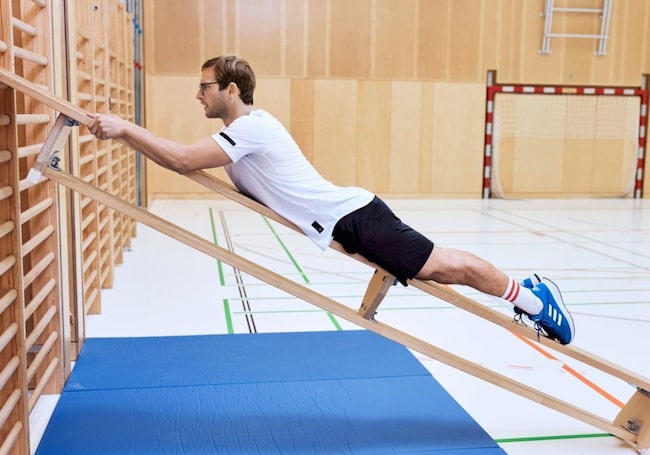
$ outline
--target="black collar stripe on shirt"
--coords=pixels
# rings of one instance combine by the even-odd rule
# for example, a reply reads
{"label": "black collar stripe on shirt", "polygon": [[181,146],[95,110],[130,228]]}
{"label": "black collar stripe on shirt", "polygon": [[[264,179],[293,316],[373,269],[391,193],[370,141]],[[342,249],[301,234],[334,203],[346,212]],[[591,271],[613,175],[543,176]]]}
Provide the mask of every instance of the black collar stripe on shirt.
{"label": "black collar stripe on shirt", "polygon": [[223,132],[218,133],[225,139],[233,146],[237,145],[236,144],[234,140],[225,133]]}

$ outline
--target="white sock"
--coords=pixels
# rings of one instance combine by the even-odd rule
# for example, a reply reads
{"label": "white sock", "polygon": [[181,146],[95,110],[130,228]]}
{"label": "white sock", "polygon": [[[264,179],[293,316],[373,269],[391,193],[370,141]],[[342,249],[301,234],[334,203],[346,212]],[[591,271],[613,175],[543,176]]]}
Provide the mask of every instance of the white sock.
{"label": "white sock", "polygon": [[506,300],[512,303],[520,309],[533,316],[538,315],[543,309],[543,303],[530,289],[523,287],[516,281],[510,278],[505,292],[501,298]]}

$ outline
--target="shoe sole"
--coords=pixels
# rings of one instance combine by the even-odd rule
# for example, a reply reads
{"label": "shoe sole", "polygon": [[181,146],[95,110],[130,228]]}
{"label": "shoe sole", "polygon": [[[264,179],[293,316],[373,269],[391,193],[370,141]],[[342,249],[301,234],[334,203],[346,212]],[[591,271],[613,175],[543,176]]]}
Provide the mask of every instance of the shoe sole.
{"label": "shoe sole", "polygon": [[546,284],[547,288],[551,293],[556,303],[562,312],[565,316],[569,324],[571,331],[572,336],[570,340],[565,344],[569,344],[574,338],[575,336],[575,331],[574,322],[571,314],[568,310],[565,305],[559,288],[554,282],[547,278],[543,278],[542,283]]}

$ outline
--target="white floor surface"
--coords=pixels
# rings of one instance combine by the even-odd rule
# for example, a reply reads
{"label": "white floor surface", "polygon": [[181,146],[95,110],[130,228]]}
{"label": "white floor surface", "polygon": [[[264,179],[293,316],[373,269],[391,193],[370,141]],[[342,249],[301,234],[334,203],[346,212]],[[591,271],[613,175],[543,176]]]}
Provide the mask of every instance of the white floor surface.
{"label": "white floor surface", "polygon": [[[467,250],[488,260],[518,280],[535,272],[553,279],[560,287],[577,326],[574,345],[650,378],[650,362],[646,350],[650,344],[650,200],[388,200],[397,215],[441,245]],[[114,288],[102,292],[102,314],[87,316],[87,337],[118,337],[355,329],[353,325],[146,227],[138,224],[138,232],[116,273]],[[538,351],[508,331],[410,287],[394,286],[382,304],[377,319],[516,380],[611,420],[635,391],[632,386],[546,348]],[[306,238],[229,201],[154,201],[151,211],[185,229],[357,310],[373,270],[333,250],[323,252]],[[635,454],[631,447],[593,427],[415,353],[417,358],[468,412],[509,454]],[[42,400],[31,418],[32,447],[36,446],[57,398]],[[460,292],[484,304],[511,315],[511,306],[467,288],[455,287]]]}

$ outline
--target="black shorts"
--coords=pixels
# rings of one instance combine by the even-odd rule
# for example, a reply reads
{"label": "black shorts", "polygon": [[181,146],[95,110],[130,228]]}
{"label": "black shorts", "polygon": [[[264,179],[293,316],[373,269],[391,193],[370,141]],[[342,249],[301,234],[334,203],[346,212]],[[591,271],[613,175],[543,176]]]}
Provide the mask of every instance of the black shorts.
{"label": "black shorts", "polygon": [[414,277],[424,265],[435,246],[431,240],[402,222],[381,199],[375,197],[369,204],[345,216],[336,223],[333,232],[333,237],[350,254],[358,253],[395,276],[405,286],[406,280]]}

